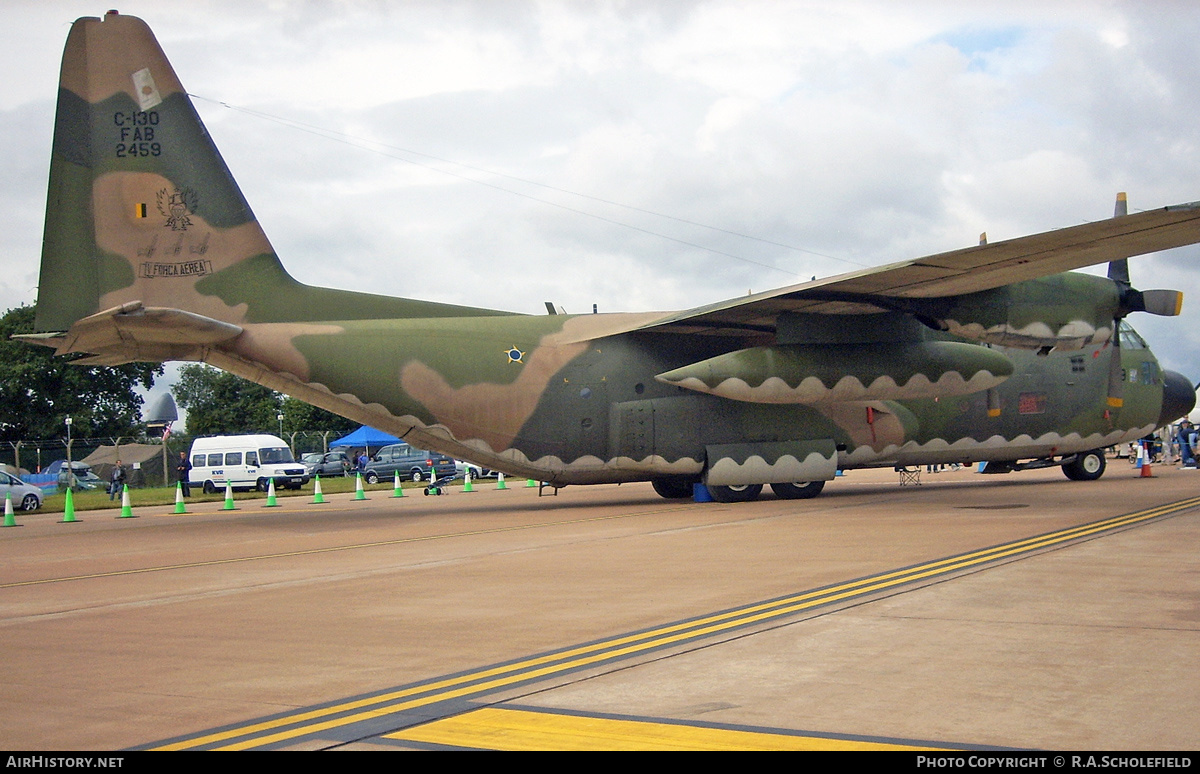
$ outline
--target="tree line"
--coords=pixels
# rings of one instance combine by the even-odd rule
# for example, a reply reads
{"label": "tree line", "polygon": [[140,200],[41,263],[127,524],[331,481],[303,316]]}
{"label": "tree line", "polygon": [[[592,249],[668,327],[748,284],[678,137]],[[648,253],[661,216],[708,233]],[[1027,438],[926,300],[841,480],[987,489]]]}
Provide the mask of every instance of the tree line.
{"label": "tree line", "polygon": [[282,430],[284,434],[317,429],[349,432],[360,426],[351,420],[203,364],[187,364],[180,368],[180,379],[172,389],[177,404],[187,411],[186,433],[193,436],[266,432],[274,433],[280,430],[279,415],[283,415]]}

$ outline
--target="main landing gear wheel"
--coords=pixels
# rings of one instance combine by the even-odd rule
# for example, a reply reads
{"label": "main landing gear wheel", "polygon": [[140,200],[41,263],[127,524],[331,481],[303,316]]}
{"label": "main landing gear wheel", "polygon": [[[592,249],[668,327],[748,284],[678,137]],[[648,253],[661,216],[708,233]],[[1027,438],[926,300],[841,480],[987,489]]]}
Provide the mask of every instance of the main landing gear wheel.
{"label": "main landing gear wheel", "polygon": [[693,494],[693,486],[692,482],[685,480],[668,478],[666,479],[657,479],[652,481],[652,485],[656,493],[662,497],[668,499],[682,499],[691,497]]}
{"label": "main landing gear wheel", "polygon": [[1063,472],[1070,480],[1085,481],[1098,480],[1103,474],[1106,468],[1106,458],[1101,450],[1094,450],[1080,454],[1071,462],[1062,465]]}
{"label": "main landing gear wheel", "polygon": [[826,481],[812,481],[810,482],[782,483],[771,483],[771,488],[779,499],[808,499],[813,498],[820,494]]}
{"label": "main landing gear wheel", "polygon": [[762,484],[727,486],[718,486],[708,485],[708,489],[714,500],[724,503],[748,502],[756,500],[762,491]]}

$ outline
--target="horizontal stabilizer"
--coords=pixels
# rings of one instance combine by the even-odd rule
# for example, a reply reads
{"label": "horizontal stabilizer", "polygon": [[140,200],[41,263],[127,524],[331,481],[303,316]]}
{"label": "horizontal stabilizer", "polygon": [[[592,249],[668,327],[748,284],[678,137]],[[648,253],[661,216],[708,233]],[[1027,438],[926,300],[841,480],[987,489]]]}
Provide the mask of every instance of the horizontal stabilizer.
{"label": "horizontal stabilizer", "polygon": [[55,346],[56,354],[91,353],[94,357],[74,362],[84,365],[113,365],[134,361],[191,360],[198,350],[231,340],[242,333],[242,327],[193,313],[171,308],[146,307],[138,300],[94,314],[78,321],[65,333],[51,337],[42,334],[22,335],[14,337],[34,343]]}

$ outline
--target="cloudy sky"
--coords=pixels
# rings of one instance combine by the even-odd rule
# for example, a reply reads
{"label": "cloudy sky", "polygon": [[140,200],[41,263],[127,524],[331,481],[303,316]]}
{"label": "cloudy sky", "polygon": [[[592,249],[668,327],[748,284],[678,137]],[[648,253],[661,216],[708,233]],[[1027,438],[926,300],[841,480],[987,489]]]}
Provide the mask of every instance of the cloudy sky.
{"label": "cloudy sky", "polygon": [[[1110,216],[1116,191],[1128,191],[1132,211],[1200,199],[1200,14],[1188,2],[733,2],[522,2],[512,0],[192,2],[125,2],[118,9],[149,21],[288,270],[303,282],[539,314],[548,300],[570,312],[675,309],[974,244],[982,230],[994,241]],[[51,0],[5,4],[0,59],[9,76],[0,92],[0,198],[0,303],[4,308],[34,302],[59,58],[72,19],[106,11],[95,3]],[[1132,318],[1166,366],[1200,381],[1200,248],[1187,248],[1133,261],[1136,286],[1183,288],[1188,294],[1182,319]]]}

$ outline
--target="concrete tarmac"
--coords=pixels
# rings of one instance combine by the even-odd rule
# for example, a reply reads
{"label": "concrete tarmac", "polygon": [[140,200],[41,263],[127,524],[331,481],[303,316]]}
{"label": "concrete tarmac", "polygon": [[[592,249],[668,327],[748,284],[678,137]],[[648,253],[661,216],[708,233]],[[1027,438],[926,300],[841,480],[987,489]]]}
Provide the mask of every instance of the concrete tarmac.
{"label": "concrete tarmac", "polygon": [[[1115,459],[1098,482],[1070,482],[1056,469],[987,477],[965,470],[923,476],[923,485],[900,487],[891,471],[851,471],[811,501],[762,500],[734,505],[662,500],[645,484],[564,489],[556,498],[519,485],[497,492],[494,482],[477,483],[478,492],[392,500],[390,487],[361,502],[340,494],[321,506],[291,497],[272,510],[243,500],[235,512],[208,503],[183,516],[158,507],[118,521],[115,511],[81,513],[79,524],[59,524],[60,514],[18,514],[22,527],[0,530],[0,741],[6,748],[110,750],[127,747],[345,749],[588,747],[613,728],[609,746],[635,748],[639,729],[651,729],[650,747],[895,745],[1129,750],[1194,748],[1200,736],[1200,644],[1199,473],[1159,466],[1150,480]],[[767,600],[786,600],[1036,536],[1137,512],[1145,514],[1127,525],[1049,540],[914,577],[874,582],[815,607],[798,605],[726,628],[706,622]],[[604,659],[575,655],[606,647]],[[668,743],[664,728],[686,735]]]}

